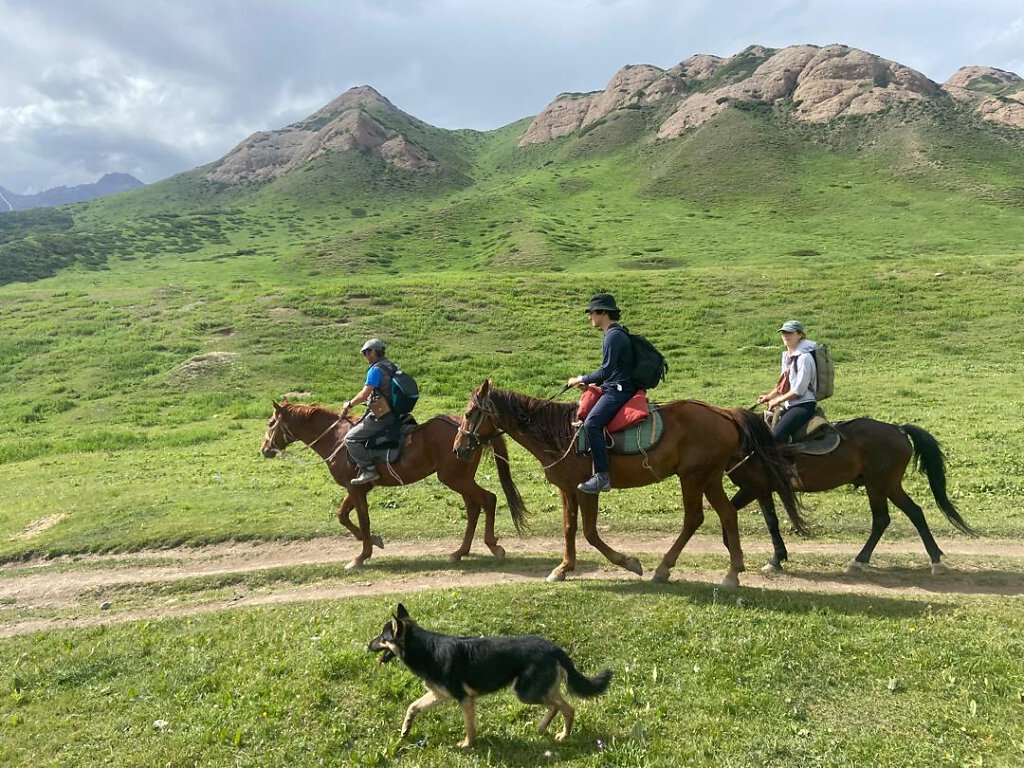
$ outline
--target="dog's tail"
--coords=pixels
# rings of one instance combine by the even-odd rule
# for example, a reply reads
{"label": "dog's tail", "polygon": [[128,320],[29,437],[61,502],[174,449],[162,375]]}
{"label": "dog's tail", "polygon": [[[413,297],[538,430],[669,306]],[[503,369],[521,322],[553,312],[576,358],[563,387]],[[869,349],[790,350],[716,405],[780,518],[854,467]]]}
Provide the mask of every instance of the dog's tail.
{"label": "dog's tail", "polygon": [[579,672],[568,655],[563,652],[559,662],[567,674],[567,686],[572,693],[583,698],[597,697],[606,691],[613,673],[609,668],[591,678]]}

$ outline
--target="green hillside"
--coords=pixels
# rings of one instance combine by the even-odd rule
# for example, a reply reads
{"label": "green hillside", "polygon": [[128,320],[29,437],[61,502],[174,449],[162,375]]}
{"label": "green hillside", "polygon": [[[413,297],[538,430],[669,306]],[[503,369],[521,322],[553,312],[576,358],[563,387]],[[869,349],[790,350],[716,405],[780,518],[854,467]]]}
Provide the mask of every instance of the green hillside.
{"label": "green hillside", "polygon": [[[204,180],[211,165],[128,194],[58,210],[0,215],[0,318],[0,401],[7,427],[0,437],[1,557],[333,532],[338,492],[321,469],[265,463],[256,452],[271,398],[290,392],[336,405],[357,391],[363,372],[357,349],[367,335],[383,336],[425,389],[422,413],[460,410],[471,388],[490,375],[501,385],[548,396],[568,376],[596,365],[600,343],[579,313],[592,291],[612,290],[627,309],[626,322],[653,338],[669,357],[673,373],[658,398],[696,397],[724,405],[747,405],[770,384],[777,361],[779,319],[797,315],[836,351],[840,391],[829,406],[836,419],[864,415],[923,424],[944,442],[950,454],[953,493],[969,521],[991,535],[1019,535],[1024,527],[1019,400],[1009,394],[1023,367],[1021,244],[1024,240],[1024,158],[1018,133],[984,124],[953,102],[940,101],[822,126],[798,125],[783,108],[729,109],[698,130],[672,142],[650,140],[659,115],[648,109],[622,109],[577,135],[524,149],[516,146],[526,120],[489,133],[441,131],[410,120],[390,126],[416,139],[441,164],[437,173],[403,173],[361,152],[333,153],[267,184],[230,186]],[[430,483],[403,491],[398,506],[373,513],[389,531],[414,533],[462,514],[456,498],[444,493],[428,517],[411,521],[400,509],[439,494]],[[667,484],[632,495],[619,524],[658,531],[677,527],[675,490]],[[839,493],[813,500],[821,534],[859,537],[867,527],[866,503],[859,495]],[[552,499],[531,459],[517,452],[514,464],[544,529],[559,530]],[[14,537],[34,520],[52,514],[61,521],[37,537]]]}

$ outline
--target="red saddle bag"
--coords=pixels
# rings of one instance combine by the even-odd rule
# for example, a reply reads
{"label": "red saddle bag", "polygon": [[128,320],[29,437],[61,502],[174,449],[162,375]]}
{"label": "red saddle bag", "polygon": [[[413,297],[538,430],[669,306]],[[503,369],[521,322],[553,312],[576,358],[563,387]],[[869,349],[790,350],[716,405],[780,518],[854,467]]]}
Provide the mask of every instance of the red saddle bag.
{"label": "red saddle bag", "polygon": [[[634,396],[623,405],[605,429],[610,433],[621,431],[636,423],[644,420],[650,415],[645,390],[639,390]],[[602,395],[602,390],[594,385],[588,385],[586,389],[581,396],[576,416],[580,420],[584,420]]]}

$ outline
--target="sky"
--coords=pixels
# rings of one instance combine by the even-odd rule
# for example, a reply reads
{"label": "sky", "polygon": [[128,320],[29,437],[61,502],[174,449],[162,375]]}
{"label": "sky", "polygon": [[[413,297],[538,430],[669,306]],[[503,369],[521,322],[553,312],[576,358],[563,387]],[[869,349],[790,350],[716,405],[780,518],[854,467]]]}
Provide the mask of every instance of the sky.
{"label": "sky", "polygon": [[561,92],[599,91],[626,64],[652,64],[666,69],[699,52],[728,57],[755,43],[767,46],[843,43],[910,66],[941,84],[962,65],[987,65],[1024,75],[1024,3],[1019,0],[781,0],[242,0],[0,0],[0,186],[19,194],[96,181],[105,172],[126,172],[148,184],[218,159],[255,130],[276,130],[304,117],[355,85],[371,85],[400,109],[437,127],[489,130],[538,113]]}

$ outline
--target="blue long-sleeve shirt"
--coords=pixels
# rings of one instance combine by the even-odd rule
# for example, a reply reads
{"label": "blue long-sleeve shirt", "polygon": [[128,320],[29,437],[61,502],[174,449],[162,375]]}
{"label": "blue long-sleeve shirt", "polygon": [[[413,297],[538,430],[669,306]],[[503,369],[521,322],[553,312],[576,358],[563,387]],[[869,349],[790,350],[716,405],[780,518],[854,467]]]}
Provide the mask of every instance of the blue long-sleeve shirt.
{"label": "blue long-sleeve shirt", "polygon": [[600,368],[583,376],[582,381],[588,384],[599,384],[604,389],[635,390],[630,373],[634,366],[634,357],[631,342],[627,333],[623,327],[613,323],[604,333],[602,344],[602,363]]}

